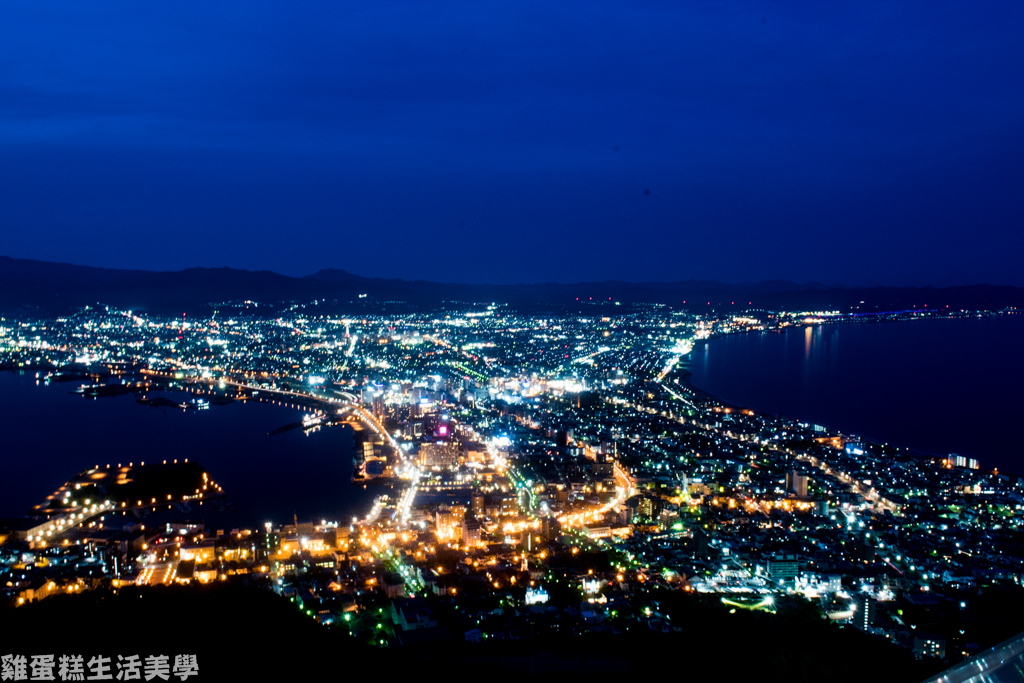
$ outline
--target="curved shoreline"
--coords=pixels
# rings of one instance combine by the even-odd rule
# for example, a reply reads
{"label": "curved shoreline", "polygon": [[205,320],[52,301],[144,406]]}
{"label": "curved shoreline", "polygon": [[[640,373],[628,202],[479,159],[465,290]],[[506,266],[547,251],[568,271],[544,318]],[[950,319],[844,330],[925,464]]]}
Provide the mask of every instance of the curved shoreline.
{"label": "curved shoreline", "polygon": [[[312,442],[277,442],[303,431],[298,429],[280,434],[275,440],[266,436],[268,424],[277,426],[295,414],[291,411],[268,414],[270,422],[240,415],[229,409],[223,413],[215,408],[204,418],[184,410],[176,400],[168,409],[156,410],[121,396],[92,402],[66,394],[58,384],[51,387],[37,386],[33,374],[24,372],[21,379],[15,371],[7,377],[28,391],[39,392],[40,399],[29,399],[50,417],[28,422],[34,430],[45,419],[63,420],[62,414],[53,411],[65,397],[83,408],[71,414],[71,427],[63,429],[69,436],[58,442],[72,444],[60,449],[64,456],[53,461],[53,475],[63,481],[72,474],[97,463],[118,462],[117,458],[146,462],[185,457],[200,461],[225,488],[226,495],[236,499],[231,519],[222,523],[237,526],[250,517],[249,525],[270,517],[278,521],[292,518],[292,507],[297,507],[300,517],[308,494],[303,491],[292,497],[297,501],[275,506],[264,506],[258,497],[250,500],[250,493],[257,496],[273,488],[274,477],[263,480],[249,472],[272,472],[275,467],[287,468],[293,472],[285,479],[299,482],[304,472],[319,471],[324,458],[333,457],[340,463],[337,468],[342,477],[332,498],[340,502],[333,516],[345,521],[354,516],[363,516],[372,504],[372,499],[362,503],[360,499],[370,497],[349,483],[354,440],[351,430],[343,430],[324,443],[336,444],[340,451],[322,450]],[[185,430],[195,435],[184,439],[173,454],[160,445],[158,453],[151,453],[139,427],[123,429],[108,421],[110,414],[121,415],[118,402],[129,412],[128,419],[136,424],[165,423],[169,420],[198,420],[210,426]],[[103,428],[102,436],[89,436],[89,444],[95,444],[98,437],[102,442],[99,448],[119,448],[124,438],[132,443],[132,451],[117,455],[95,455],[95,448],[85,450],[81,456],[76,455],[74,434],[87,420]],[[38,489],[39,495],[25,500],[24,510],[34,506],[60,482],[41,471],[35,472],[29,464],[19,464],[19,472],[29,489]],[[318,485],[315,499],[308,505],[310,517],[331,512],[331,500],[322,497]],[[250,462],[249,451],[237,451],[232,445],[235,441],[228,433],[238,425],[245,427],[241,442],[254,447],[255,460]],[[20,517],[23,511],[20,505],[8,505],[8,517]],[[34,432],[26,432],[16,438],[17,443],[29,443]],[[265,400],[261,408],[280,410],[275,401]],[[17,394],[12,392],[6,400],[18,402]],[[293,454],[313,458],[291,460]],[[157,434],[165,436],[173,432],[161,429]],[[243,486],[229,486],[233,480],[242,482]],[[205,441],[205,434],[211,434],[213,441]],[[159,417],[162,410],[166,411],[168,418]],[[195,395],[189,392],[180,392],[182,396]],[[301,449],[294,452],[288,443]],[[204,449],[210,449],[211,455],[204,455]],[[175,388],[168,390],[177,394],[180,390]],[[250,413],[242,407],[241,413]]]}
{"label": "curved shoreline", "polygon": [[[948,412],[950,416],[947,422],[951,424],[958,423],[964,425],[951,432],[951,438],[943,439],[948,445],[944,448],[936,448],[933,437],[928,445],[929,437],[946,434],[933,426],[925,430],[917,430],[921,434],[926,434],[924,447],[912,445],[915,441],[913,434],[892,434],[887,437],[878,435],[879,426],[868,424],[853,426],[842,418],[850,413],[846,411],[841,415],[815,418],[791,409],[777,409],[781,401],[736,401],[725,399],[714,392],[709,385],[699,386],[695,383],[694,365],[699,362],[705,363],[705,380],[713,374],[709,370],[713,364],[722,375],[722,363],[729,364],[733,356],[720,349],[714,361],[696,361],[693,356],[711,340],[746,335],[752,341],[751,333],[757,332],[758,337],[763,337],[768,330],[742,330],[713,336],[699,340],[694,345],[694,349],[679,369],[680,384],[724,406],[754,410],[765,416],[799,423],[820,425],[834,433],[856,436],[870,443],[891,445],[907,455],[924,458],[946,458],[951,453],[959,453],[978,460],[985,468],[997,467],[1001,471],[1015,472],[1024,469],[1024,463],[1013,462],[1013,454],[1019,452],[1019,448],[1012,444],[1000,447],[998,438],[979,439],[974,449],[965,448],[963,443],[971,440],[969,433],[973,424],[977,425],[973,431],[977,434],[986,434],[985,429],[993,429],[1004,422],[993,417],[991,421],[981,422],[972,422],[969,416],[963,417],[963,411],[950,406],[949,402],[936,400],[934,410],[941,414]],[[971,408],[976,412],[983,410],[986,405],[992,404],[1006,412],[1004,406],[1014,397],[1012,392],[993,395],[980,393],[980,389],[963,389],[963,397],[957,405]],[[1019,320],[1020,311],[1007,311],[985,315],[959,316],[934,316],[910,318],[901,320],[863,321],[868,322],[909,322],[913,320],[941,320],[982,322],[1010,318]],[[856,405],[867,404],[886,392],[885,386],[867,389],[859,388],[878,383],[876,379],[869,376],[861,378],[852,384],[865,397]],[[788,394],[790,398],[804,402],[818,398],[806,386],[802,389],[794,383],[786,385],[793,390]],[[778,354],[765,364],[778,368],[788,360],[792,364],[792,357],[787,355],[793,350],[784,343],[778,347]],[[932,413],[925,404],[913,403],[914,411],[909,410],[905,420],[912,424],[918,423],[921,414],[931,417]],[[983,375],[975,371],[963,376],[968,377],[982,377],[981,381],[975,380],[974,384],[984,383],[984,378],[1002,376],[997,370],[986,370]],[[740,381],[739,374],[744,368],[731,364],[725,373],[733,383]],[[922,348],[921,353],[926,357],[930,355],[940,355],[945,352],[940,343],[928,348]],[[869,410],[861,413],[862,419],[858,420],[855,412],[853,422],[870,423],[875,416]],[[813,376],[821,377],[822,366],[826,361],[819,355]],[[956,331],[956,337],[969,337],[975,333],[962,328]],[[986,361],[993,355],[980,348],[975,354]],[[1016,339],[1016,328],[1009,328],[1007,343]],[[909,337],[905,348],[909,351],[919,340]],[[1018,367],[1020,363],[1012,356],[1003,364]],[[761,354],[758,359],[764,359],[768,354],[768,350],[754,350]],[[809,327],[818,327],[814,325],[793,326],[792,329],[805,330]],[[979,337],[979,346],[989,341],[989,336]],[[842,405],[829,403],[835,410],[844,411]],[[764,392],[754,388],[755,393],[760,392],[764,397],[773,398]],[[858,320],[843,320],[845,324],[862,322]],[[1005,348],[1010,353],[1006,343],[1001,343],[998,348]],[[821,323],[822,328],[835,323]],[[1003,433],[998,431],[989,433],[993,436]],[[782,331],[789,332],[791,328],[786,326]],[[835,360],[838,356],[827,362],[843,362]],[[930,384],[921,385],[927,390]],[[1003,455],[1003,461],[998,460],[999,455]],[[915,331],[921,328],[911,326]],[[792,336],[787,343],[792,344]],[[787,378],[793,373],[786,373]]]}

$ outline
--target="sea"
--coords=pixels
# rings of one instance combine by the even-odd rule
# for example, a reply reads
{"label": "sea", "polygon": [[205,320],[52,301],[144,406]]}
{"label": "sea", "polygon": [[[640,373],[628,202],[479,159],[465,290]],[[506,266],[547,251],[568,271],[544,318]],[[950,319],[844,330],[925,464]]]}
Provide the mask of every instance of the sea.
{"label": "sea", "polygon": [[[185,520],[204,521],[208,528],[252,528],[274,523],[335,521],[345,524],[368,513],[374,497],[382,491],[352,485],[354,434],[349,426],[326,427],[311,433],[297,428],[268,436],[271,431],[302,419],[303,411],[250,399],[200,410],[142,405],[133,394],[89,399],[73,393],[76,383],[45,383],[32,372],[0,372],[0,468],[0,518],[19,518],[74,475],[96,466],[189,459],[201,465],[227,494],[227,501],[208,502],[191,510],[168,513]],[[182,402],[195,398],[193,394],[162,392],[151,394]]]}
{"label": "sea", "polygon": [[1024,443],[1021,432],[1024,414],[1024,314],[1000,316],[818,325],[773,332],[750,332],[714,338],[699,343],[689,357],[690,384],[728,403],[768,414],[825,426],[840,432],[926,454],[944,456],[954,453],[979,460],[980,468],[1024,475]]}

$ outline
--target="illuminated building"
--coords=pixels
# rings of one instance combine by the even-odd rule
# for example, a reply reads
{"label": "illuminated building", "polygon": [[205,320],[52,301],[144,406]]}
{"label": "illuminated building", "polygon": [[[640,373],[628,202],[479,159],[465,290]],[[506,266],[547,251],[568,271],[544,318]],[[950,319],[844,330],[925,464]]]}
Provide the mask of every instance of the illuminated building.
{"label": "illuminated building", "polygon": [[798,573],[799,567],[799,563],[796,555],[778,555],[768,560],[767,566],[768,574],[775,583],[790,581],[794,581]]}
{"label": "illuminated building", "polygon": [[808,486],[808,476],[797,473],[794,469],[786,473],[786,487],[787,491],[797,496],[802,498],[807,496]]}
{"label": "illuminated building", "polygon": [[197,563],[212,562],[215,558],[215,541],[212,539],[208,539],[197,544],[181,547],[180,552],[180,560],[185,561],[194,561]]}
{"label": "illuminated building", "polygon": [[920,634],[914,638],[912,651],[917,658],[927,657],[944,658],[946,653],[946,643],[945,639],[939,636],[930,634]]}
{"label": "illuminated building", "polygon": [[464,545],[470,546],[479,544],[481,539],[481,523],[474,517],[468,516],[463,519],[462,528],[462,541]]}
{"label": "illuminated building", "polygon": [[439,441],[435,442],[424,443],[420,448],[419,459],[420,465],[426,467],[450,468],[458,463],[459,455],[459,444],[456,442],[450,442]]}
{"label": "illuminated building", "polygon": [[875,600],[870,595],[864,594],[859,598],[857,608],[858,612],[856,618],[857,626],[868,632],[874,623],[876,607]]}

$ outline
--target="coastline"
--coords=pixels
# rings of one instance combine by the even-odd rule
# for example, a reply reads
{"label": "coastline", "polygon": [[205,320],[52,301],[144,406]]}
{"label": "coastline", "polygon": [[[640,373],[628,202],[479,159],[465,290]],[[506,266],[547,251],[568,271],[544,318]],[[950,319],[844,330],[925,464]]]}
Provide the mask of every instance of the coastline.
{"label": "coastline", "polygon": [[[980,315],[960,316],[930,316],[899,320],[843,320],[788,327],[771,332],[786,332],[780,335],[771,334],[766,330],[738,330],[697,340],[692,351],[677,368],[680,383],[693,391],[727,407],[752,410],[764,416],[804,424],[821,425],[833,433],[858,437],[870,443],[895,447],[902,454],[917,458],[945,458],[954,453],[977,459],[983,469],[1016,472],[1024,470],[1022,462],[1008,462],[1019,449],[1007,435],[1003,448],[990,446],[984,453],[980,446],[992,443],[1001,432],[990,425],[1003,423],[994,417],[988,423],[979,419],[970,437],[979,445],[974,451],[957,444],[966,442],[964,431],[954,432],[954,428],[969,420],[963,415],[984,405],[994,411],[1012,412],[1013,398],[1012,386],[999,388],[996,384],[1012,385],[1008,378],[1022,373],[1010,347],[1015,339],[974,337],[978,350],[973,351],[952,345],[959,363],[950,364],[943,341],[936,341],[931,349],[921,347],[920,356],[937,356],[935,367],[945,368],[942,373],[929,372],[923,375],[921,389],[915,386],[903,387],[909,396],[911,388],[920,393],[937,381],[935,377],[959,381],[967,388],[971,383],[995,386],[992,392],[962,390],[963,398],[954,405],[947,405],[937,398],[926,395],[923,401],[931,400],[940,404],[927,409],[915,403],[910,404],[916,412],[904,411],[911,418],[902,420],[915,428],[907,431],[909,438],[889,436],[886,430],[856,424],[871,420],[873,407],[890,399],[892,377],[881,371],[861,375],[847,385],[848,393],[856,395],[863,403],[858,404],[844,396],[840,397],[853,407],[849,410],[827,406],[835,415],[822,417],[822,402],[839,394],[835,392],[822,398],[807,387],[814,379],[825,385],[814,373],[836,375],[835,366],[850,362],[851,347],[845,338],[844,357],[840,358],[836,340],[829,349],[827,336],[839,324],[924,321],[936,323],[940,320],[954,324],[990,320],[1012,320],[1007,333],[1012,332],[1024,318],[1017,310]],[[754,355],[766,370],[759,367],[760,374],[769,373],[777,383],[767,390],[764,376],[742,386],[748,395],[759,392],[758,400],[732,400],[722,386],[709,387],[708,377],[694,372],[695,363],[718,364],[718,383],[739,384],[736,375],[756,364],[747,356],[734,363],[735,356]],[[697,354],[705,354],[713,339],[720,354],[728,350],[732,356],[697,361]],[[938,427],[924,429],[920,414],[937,423],[932,412],[941,413],[943,408],[948,414]],[[794,338],[789,332],[801,331],[801,345],[808,344],[798,359],[793,357]],[[1003,341],[1002,354],[1007,360],[1001,368],[986,345],[996,346]],[[817,414],[792,409],[798,400],[817,409]],[[988,370],[963,370],[970,358]],[[946,448],[936,447],[937,435],[944,435],[950,445]],[[763,343],[753,344],[754,339],[767,341],[779,339],[769,351]],[[920,337],[921,326],[914,325],[912,338]],[[731,340],[749,340],[724,350]],[[888,328],[887,335],[892,336],[895,330],[904,328]],[[783,365],[789,369],[788,375],[780,370]],[[854,416],[853,422],[843,419],[848,415]],[[964,337],[964,330],[951,330]],[[825,373],[826,353],[829,373]],[[721,371],[728,362],[733,365]],[[766,407],[768,401],[776,409]],[[699,377],[703,386],[696,385]],[[802,382],[798,390],[793,386]]]}
{"label": "coastline", "polygon": [[[26,411],[14,423],[26,425],[25,430],[13,430],[8,436],[12,455],[29,447],[34,437],[54,418],[62,421],[61,433],[47,437],[48,447],[62,454],[60,458],[48,458],[50,475],[32,471],[32,461],[9,475],[19,491],[25,491],[25,505],[9,504],[5,517],[20,517],[64,482],[96,464],[170,460],[179,457],[193,459],[208,469],[235,506],[226,518],[212,523],[230,528],[250,518],[249,526],[270,519],[279,522],[291,520],[293,507],[303,516],[319,519],[328,509],[328,482],[319,479],[329,472],[338,471],[342,478],[335,484],[343,487],[338,521],[347,521],[354,515],[362,518],[372,506],[372,492],[364,494],[361,486],[351,485],[351,465],[357,444],[353,429],[344,429],[322,446],[305,438],[315,430],[290,429],[268,437],[267,424],[283,424],[288,415],[275,420],[276,413],[255,415],[244,406],[240,412],[214,404],[211,410],[184,409],[177,400],[155,407],[139,403],[131,394],[86,400],[67,391],[67,383],[44,387],[33,371],[15,368],[11,373],[0,373],[31,393],[27,396],[15,392],[4,397],[9,409]],[[258,505],[260,501],[292,480],[297,493],[273,509]],[[92,408],[75,411],[69,416],[52,412],[62,406]],[[264,410],[283,408],[265,401]],[[136,410],[127,422],[122,412]],[[260,404],[259,397],[241,402]],[[311,480],[305,472],[318,472]],[[184,396],[195,395],[170,389]],[[298,503],[312,497],[308,505]],[[335,446],[344,450],[335,455]],[[303,515],[302,506],[310,509]]]}

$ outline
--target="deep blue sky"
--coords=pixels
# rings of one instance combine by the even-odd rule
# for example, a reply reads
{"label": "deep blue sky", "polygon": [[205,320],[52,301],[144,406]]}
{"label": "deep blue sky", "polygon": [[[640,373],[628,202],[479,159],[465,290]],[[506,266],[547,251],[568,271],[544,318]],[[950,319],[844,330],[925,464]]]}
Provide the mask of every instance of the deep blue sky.
{"label": "deep blue sky", "polygon": [[0,254],[101,266],[160,269],[223,265],[301,275],[332,266],[365,275],[473,282],[714,279],[732,281],[783,279],[853,284],[1024,283],[1024,3],[1017,1],[643,2],[639,0],[511,2],[131,2],[11,0],[0,9]]}

